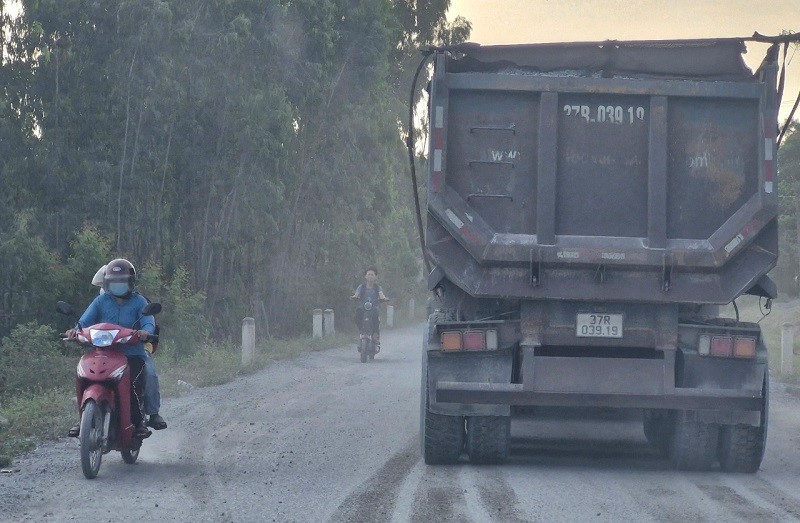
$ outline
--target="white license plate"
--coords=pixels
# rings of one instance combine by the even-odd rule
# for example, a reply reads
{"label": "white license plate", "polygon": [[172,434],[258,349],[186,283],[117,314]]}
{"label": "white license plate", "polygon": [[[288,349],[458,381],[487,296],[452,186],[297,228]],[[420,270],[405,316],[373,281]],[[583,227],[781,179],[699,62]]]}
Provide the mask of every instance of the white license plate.
{"label": "white license plate", "polygon": [[594,313],[578,313],[576,323],[576,337],[583,337],[608,338],[623,338],[623,314]]}

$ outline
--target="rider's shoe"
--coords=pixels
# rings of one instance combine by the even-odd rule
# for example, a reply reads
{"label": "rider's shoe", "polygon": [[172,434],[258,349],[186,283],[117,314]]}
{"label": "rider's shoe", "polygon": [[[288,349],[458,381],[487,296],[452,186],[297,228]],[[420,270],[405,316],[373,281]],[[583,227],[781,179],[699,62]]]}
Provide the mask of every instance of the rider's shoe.
{"label": "rider's shoe", "polygon": [[162,430],[167,428],[167,424],[163,418],[157,413],[150,415],[147,424],[147,426],[151,427],[156,430]]}
{"label": "rider's shoe", "polygon": [[68,434],[69,437],[79,437],[80,433],[80,424],[78,424],[69,429]]}
{"label": "rider's shoe", "polygon": [[148,438],[152,433],[145,425],[144,423],[140,423],[134,430],[134,438],[142,440]]}

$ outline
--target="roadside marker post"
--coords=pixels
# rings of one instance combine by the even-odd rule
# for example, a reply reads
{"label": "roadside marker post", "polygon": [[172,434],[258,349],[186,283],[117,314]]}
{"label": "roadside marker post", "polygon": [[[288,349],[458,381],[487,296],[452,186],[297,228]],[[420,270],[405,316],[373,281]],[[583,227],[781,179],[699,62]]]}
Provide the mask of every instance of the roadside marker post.
{"label": "roadside marker post", "polygon": [[312,336],[315,338],[321,338],[323,334],[323,313],[322,309],[313,309],[312,328]]}
{"label": "roadside marker post", "polygon": [[323,326],[322,324],[323,331],[323,335],[327,336],[335,334],[335,323],[334,310],[330,309],[326,309],[323,314]]}
{"label": "roadside marker post", "polygon": [[251,317],[247,317],[243,319],[242,326],[242,366],[249,366],[255,361],[255,320]]}

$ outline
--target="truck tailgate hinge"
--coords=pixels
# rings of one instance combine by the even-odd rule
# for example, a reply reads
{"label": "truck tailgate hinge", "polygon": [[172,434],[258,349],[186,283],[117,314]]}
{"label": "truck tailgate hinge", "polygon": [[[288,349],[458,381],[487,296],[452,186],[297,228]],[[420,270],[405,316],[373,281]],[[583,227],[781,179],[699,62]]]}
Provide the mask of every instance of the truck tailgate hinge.
{"label": "truck tailgate hinge", "polygon": [[606,279],[606,264],[601,264],[597,266],[595,273],[594,278],[597,283],[605,283]]}
{"label": "truck tailgate hinge", "polygon": [[673,267],[672,255],[666,252],[663,256],[662,267],[662,291],[667,292],[671,289],[671,283]]}
{"label": "truck tailgate hinge", "polygon": [[530,254],[530,283],[531,287],[538,287],[541,283],[541,249],[539,250],[538,257],[535,261],[534,258],[534,251],[535,250],[531,249]]}

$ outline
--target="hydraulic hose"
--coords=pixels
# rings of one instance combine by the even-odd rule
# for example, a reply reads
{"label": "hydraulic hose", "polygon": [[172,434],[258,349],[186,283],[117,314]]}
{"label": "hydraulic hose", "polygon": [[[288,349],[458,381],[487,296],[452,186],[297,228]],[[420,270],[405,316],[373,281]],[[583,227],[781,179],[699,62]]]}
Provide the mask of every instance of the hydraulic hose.
{"label": "hydraulic hose", "polygon": [[414,102],[418,79],[421,71],[428,61],[429,57],[433,54],[433,50],[425,51],[425,55],[419,64],[414,75],[409,100],[408,135],[406,141],[410,166],[416,215],[417,226],[424,264],[427,273],[431,272],[431,264],[425,246],[424,234],[419,195],[418,184],[415,167],[414,136]]}

